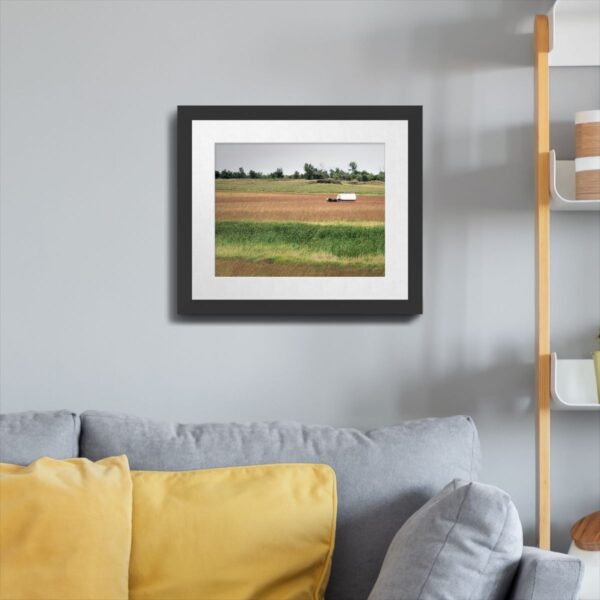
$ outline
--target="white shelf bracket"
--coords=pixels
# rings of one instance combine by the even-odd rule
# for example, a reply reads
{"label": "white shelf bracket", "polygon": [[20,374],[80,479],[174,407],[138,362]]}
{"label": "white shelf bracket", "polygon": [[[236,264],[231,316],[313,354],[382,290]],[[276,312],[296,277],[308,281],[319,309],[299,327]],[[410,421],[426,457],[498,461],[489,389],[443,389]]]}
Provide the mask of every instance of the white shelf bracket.
{"label": "white shelf bracket", "polygon": [[551,200],[551,209],[555,211],[600,211],[600,199],[590,200],[575,200],[575,161],[557,160],[555,151],[551,149],[549,157],[549,172],[550,178],[549,185]]}

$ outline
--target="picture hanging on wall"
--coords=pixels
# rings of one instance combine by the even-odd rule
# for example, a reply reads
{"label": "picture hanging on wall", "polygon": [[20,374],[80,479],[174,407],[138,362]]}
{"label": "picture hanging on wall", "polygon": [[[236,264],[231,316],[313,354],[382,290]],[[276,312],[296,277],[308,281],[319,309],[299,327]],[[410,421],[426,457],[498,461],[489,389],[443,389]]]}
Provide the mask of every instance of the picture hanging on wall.
{"label": "picture hanging on wall", "polygon": [[398,316],[422,313],[422,110],[420,106],[179,106],[178,113],[178,313],[185,315],[226,316]]}

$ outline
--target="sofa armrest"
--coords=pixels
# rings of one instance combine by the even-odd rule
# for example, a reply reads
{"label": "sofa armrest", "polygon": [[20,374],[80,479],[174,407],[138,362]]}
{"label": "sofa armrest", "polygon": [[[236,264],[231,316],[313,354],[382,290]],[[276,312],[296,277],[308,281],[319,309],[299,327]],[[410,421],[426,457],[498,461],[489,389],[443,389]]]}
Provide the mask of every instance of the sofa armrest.
{"label": "sofa armrest", "polygon": [[513,584],[509,600],[576,600],[583,573],[583,565],[579,559],[568,555],[524,546],[522,557]]}

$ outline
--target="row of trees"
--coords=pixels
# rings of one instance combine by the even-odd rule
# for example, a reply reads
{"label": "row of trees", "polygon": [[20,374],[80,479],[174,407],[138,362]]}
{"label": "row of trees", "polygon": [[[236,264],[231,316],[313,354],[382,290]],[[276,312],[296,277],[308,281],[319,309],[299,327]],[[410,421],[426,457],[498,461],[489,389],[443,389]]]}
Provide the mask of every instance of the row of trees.
{"label": "row of trees", "polygon": [[310,163],[305,163],[303,172],[302,173],[297,170],[291,174],[284,174],[283,169],[279,167],[271,173],[264,173],[250,169],[247,173],[242,166],[236,171],[225,169],[221,171],[215,170],[215,178],[220,179],[237,179],[241,178],[260,179],[299,179],[318,180],[329,179],[337,181],[385,181],[385,173],[381,171],[377,173],[373,173],[363,170],[359,170],[356,162],[353,161],[348,164],[349,169],[345,171],[339,168],[331,169],[327,170],[318,168]]}

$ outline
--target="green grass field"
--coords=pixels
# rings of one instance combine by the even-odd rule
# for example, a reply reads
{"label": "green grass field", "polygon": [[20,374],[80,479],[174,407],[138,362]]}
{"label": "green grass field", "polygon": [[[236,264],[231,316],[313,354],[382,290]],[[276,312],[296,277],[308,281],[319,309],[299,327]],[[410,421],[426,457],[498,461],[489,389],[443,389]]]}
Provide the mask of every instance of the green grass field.
{"label": "green grass field", "polygon": [[333,194],[348,192],[352,192],[362,195],[384,195],[384,182],[375,181],[363,182],[318,183],[313,181],[302,179],[255,179],[244,178],[240,179],[215,179],[216,192],[261,193]]}
{"label": "green grass field", "polygon": [[346,275],[381,276],[384,272],[384,253],[385,237],[383,224],[322,223],[250,221],[223,221],[216,224],[217,250],[217,269],[224,276],[236,274],[236,268],[251,276],[262,274],[266,266],[270,271],[308,276]]}

